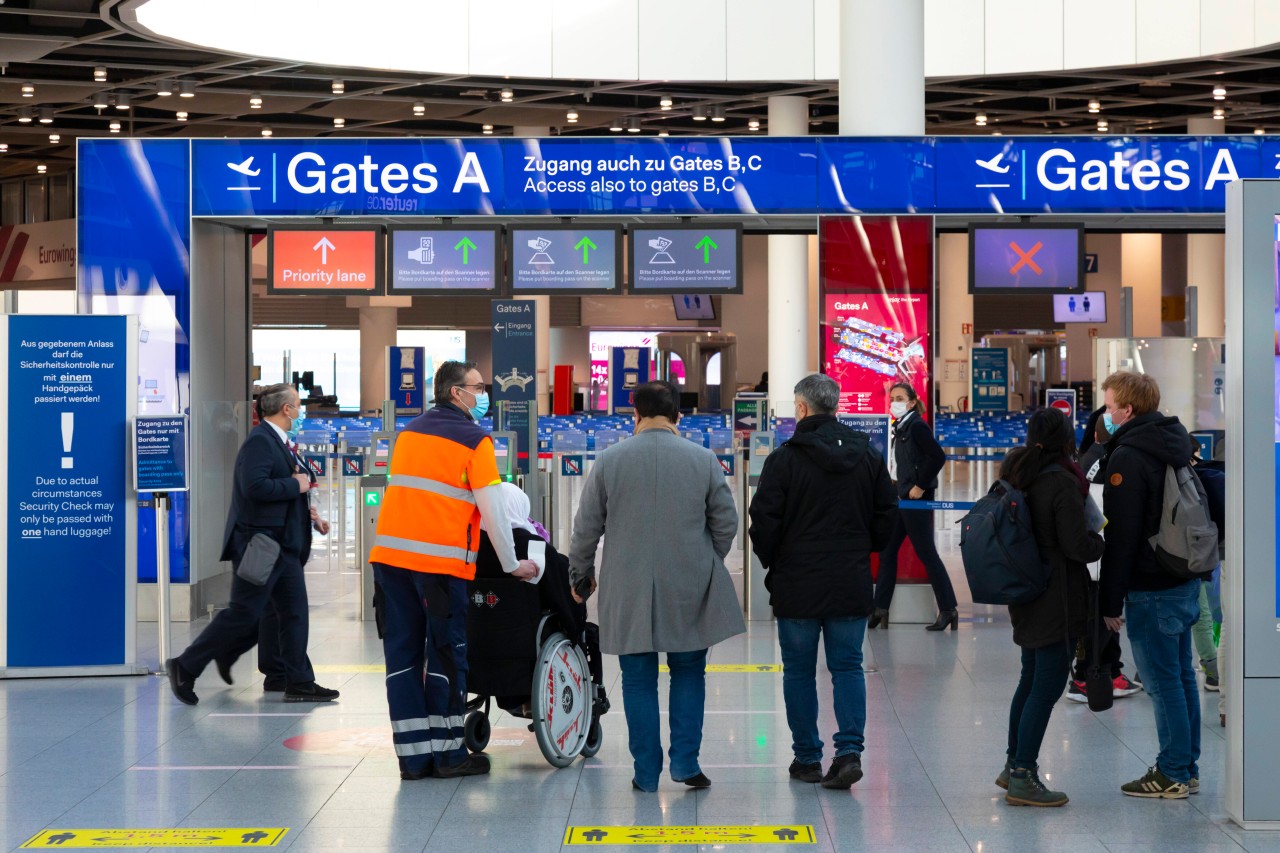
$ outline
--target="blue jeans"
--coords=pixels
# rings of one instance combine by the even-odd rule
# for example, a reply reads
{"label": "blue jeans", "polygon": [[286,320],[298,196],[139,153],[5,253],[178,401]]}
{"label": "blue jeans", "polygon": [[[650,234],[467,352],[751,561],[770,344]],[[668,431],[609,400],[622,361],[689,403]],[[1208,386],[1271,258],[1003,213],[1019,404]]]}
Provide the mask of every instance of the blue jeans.
{"label": "blue jeans", "polygon": [[1008,759],[1018,768],[1029,769],[1037,767],[1039,753],[1054,706],[1061,697],[1066,687],[1074,654],[1074,645],[1064,640],[1046,647],[1021,649],[1022,667],[1020,680],[1011,702],[1008,739]]}
{"label": "blue jeans", "polygon": [[863,751],[866,716],[866,689],[862,650],[867,621],[866,617],[835,617],[822,619],[777,618],[779,640],[783,665],[783,689],[787,718],[793,739],[793,750],[796,760],[803,764],[820,763],[824,744],[817,728],[818,706],[816,670],[819,633],[823,636],[827,666],[832,678],[835,712],[838,728],[833,741],[837,757]]}
{"label": "blue jeans", "polygon": [[[629,747],[633,758],[636,784],[645,791],[656,791],[663,764],[657,685],[658,677],[658,652],[620,655],[625,715],[629,731]],[[700,774],[699,756],[704,718],[706,649],[667,654],[667,663],[670,670],[669,705],[670,745],[670,770],[673,780],[682,781]]]}
{"label": "blue jeans", "polygon": [[1167,778],[1184,783],[1199,776],[1201,711],[1199,693],[1193,662],[1192,627],[1199,618],[1199,595],[1202,581],[1193,580],[1167,591],[1129,591],[1126,601],[1127,632],[1133,649],[1135,664],[1142,675],[1144,688],[1152,700],[1160,746],[1156,766]]}

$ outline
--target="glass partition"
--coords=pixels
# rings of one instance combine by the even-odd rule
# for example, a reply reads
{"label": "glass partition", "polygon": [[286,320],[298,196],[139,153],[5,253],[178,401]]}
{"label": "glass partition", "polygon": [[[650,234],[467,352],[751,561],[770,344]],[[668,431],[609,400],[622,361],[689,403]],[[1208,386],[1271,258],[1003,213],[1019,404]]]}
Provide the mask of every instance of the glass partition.
{"label": "glass partition", "polygon": [[1220,430],[1226,427],[1225,389],[1226,369],[1223,338],[1101,338],[1096,341],[1095,400],[1102,400],[1101,383],[1111,373],[1126,370],[1152,375],[1159,383],[1161,392],[1161,410],[1168,415],[1177,416],[1188,430]]}

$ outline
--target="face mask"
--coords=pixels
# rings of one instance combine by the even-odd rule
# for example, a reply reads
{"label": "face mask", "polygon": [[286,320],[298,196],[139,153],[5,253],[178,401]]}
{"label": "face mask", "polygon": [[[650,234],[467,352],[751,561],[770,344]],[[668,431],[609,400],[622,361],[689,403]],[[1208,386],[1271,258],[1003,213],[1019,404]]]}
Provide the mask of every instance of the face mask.
{"label": "face mask", "polygon": [[1118,427],[1124,424],[1115,424],[1112,417],[1112,413],[1108,412],[1104,412],[1103,417],[1104,426],[1109,435],[1113,435]]}
{"label": "face mask", "polygon": [[890,406],[890,414],[896,419],[901,419],[908,411],[908,403],[901,401],[893,401]]}
{"label": "face mask", "polygon": [[299,414],[291,420],[289,428],[286,430],[286,434],[292,439],[296,439],[304,424],[304,419],[299,410]]}
{"label": "face mask", "polygon": [[479,395],[473,394],[475,398],[475,404],[468,410],[473,419],[478,421],[486,415],[489,409],[490,401],[489,396],[487,392],[481,392]]}

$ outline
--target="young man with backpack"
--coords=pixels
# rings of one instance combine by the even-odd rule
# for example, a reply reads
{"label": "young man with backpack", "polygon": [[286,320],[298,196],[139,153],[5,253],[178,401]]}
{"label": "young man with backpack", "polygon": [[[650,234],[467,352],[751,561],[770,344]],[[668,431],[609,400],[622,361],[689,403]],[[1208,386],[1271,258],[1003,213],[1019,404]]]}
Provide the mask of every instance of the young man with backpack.
{"label": "young man with backpack", "polygon": [[1104,380],[1107,429],[1112,433],[1104,490],[1104,513],[1108,521],[1101,574],[1101,613],[1108,628],[1116,632],[1126,625],[1135,660],[1153,704],[1160,747],[1156,762],[1142,777],[1121,786],[1122,793],[1133,797],[1179,799],[1198,792],[1201,718],[1199,691],[1192,659],[1192,627],[1199,617],[1200,579],[1175,575],[1170,563],[1172,534],[1189,534],[1170,526],[1165,511],[1167,498],[1178,499],[1180,491],[1166,495],[1166,482],[1190,468],[1189,435],[1178,419],[1159,412],[1160,390],[1151,376],[1121,371]]}

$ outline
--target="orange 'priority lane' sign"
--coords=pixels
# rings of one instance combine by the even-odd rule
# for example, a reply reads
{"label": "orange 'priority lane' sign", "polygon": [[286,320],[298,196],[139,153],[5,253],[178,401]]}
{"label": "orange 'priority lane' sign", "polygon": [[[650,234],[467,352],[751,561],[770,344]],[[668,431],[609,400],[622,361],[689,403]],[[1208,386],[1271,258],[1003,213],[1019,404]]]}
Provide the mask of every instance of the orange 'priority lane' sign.
{"label": "orange 'priority lane' sign", "polygon": [[310,229],[273,229],[269,236],[269,293],[333,293],[380,294],[382,257],[379,232],[371,229],[314,228]]}

